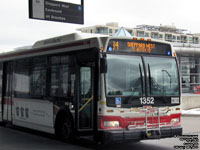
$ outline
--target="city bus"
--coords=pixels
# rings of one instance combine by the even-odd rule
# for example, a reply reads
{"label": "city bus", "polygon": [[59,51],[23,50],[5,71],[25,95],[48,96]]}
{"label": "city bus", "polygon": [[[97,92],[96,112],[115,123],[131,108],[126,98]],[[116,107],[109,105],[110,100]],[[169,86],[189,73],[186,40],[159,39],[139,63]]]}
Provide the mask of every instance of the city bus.
{"label": "city bus", "polygon": [[106,144],[108,143],[132,141],[138,141],[146,139],[157,139],[182,135],[180,101],[181,103],[180,80],[176,55],[170,43],[156,40],[134,37],[90,36],[86,36],[80,33],[74,33],[66,35],[38,41],[33,46],[16,49],[12,51],[0,54],[0,122],[4,124],[8,124],[54,134],[58,137],[66,141],[79,137],[92,138],[96,141]]}

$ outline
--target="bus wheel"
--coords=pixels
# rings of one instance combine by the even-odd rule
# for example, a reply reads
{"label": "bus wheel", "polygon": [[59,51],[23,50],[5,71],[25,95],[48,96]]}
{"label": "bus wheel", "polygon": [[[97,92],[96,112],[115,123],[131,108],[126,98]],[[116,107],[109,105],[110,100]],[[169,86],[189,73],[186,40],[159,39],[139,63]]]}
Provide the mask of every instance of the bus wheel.
{"label": "bus wheel", "polygon": [[61,127],[60,130],[61,133],[60,133],[62,140],[64,140],[66,142],[71,142],[73,133],[73,126],[71,121],[67,118],[64,120],[63,120],[60,127]]}

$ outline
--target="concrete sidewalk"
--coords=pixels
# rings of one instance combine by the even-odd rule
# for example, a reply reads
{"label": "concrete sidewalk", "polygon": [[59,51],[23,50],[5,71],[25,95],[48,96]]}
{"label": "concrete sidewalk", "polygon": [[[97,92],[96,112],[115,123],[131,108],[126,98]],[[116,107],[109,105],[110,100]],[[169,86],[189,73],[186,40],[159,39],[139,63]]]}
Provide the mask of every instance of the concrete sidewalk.
{"label": "concrete sidewalk", "polygon": [[200,117],[200,108],[194,108],[196,109],[182,110],[182,116],[196,116]]}

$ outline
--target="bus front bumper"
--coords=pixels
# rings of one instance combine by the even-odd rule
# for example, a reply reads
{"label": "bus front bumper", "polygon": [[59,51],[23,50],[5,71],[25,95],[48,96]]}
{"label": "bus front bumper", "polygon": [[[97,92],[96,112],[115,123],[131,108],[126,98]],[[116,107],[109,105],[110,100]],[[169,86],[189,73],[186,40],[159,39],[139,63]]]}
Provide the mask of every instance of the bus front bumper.
{"label": "bus front bumper", "polygon": [[[182,135],[182,127],[178,126],[180,127],[174,127],[162,128],[161,127],[160,132],[162,134],[158,135],[157,136],[156,132],[152,131],[152,134],[148,135],[147,135],[145,130],[144,129],[138,130],[115,130],[109,131],[103,130],[105,131],[99,131],[98,138],[100,138],[102,143],[106,144],[120,142],[137,141],[147,139],[157,139],[161,138],[174,137],[176,135]],[[154,132],[155,134],[153,134]]]}

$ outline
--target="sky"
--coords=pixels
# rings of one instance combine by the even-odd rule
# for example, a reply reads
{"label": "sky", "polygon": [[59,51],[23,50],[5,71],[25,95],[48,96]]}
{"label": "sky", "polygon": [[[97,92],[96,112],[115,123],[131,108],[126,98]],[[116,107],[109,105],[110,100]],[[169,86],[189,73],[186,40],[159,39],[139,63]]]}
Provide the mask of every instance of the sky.
{"label": "sky", "polygon": [[[120,26],[133,28],[137,25],[145,24],[158,26],[161,25],[174,25],[180,29],[187,29],[189,33],[200,33],[200,0],[122,0],[124,1],[116,0],[84,0],[84,25],[79,25],[75,24],[46,21],[33,19],[29,19],[28,10],[28,0],[1,0],[0,9],[0,51],[6,51],[11,50],[17,47],[32,45],[39,40],[62,35],[75,32],[77,28],[85,27],[100,24],[104,25],[109,22],[118,22]],[[73,2],[79,4],[81,0],[56,0],[61,1]]]}

